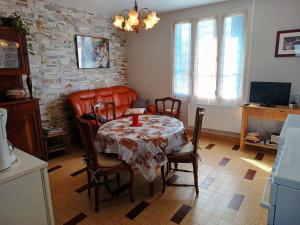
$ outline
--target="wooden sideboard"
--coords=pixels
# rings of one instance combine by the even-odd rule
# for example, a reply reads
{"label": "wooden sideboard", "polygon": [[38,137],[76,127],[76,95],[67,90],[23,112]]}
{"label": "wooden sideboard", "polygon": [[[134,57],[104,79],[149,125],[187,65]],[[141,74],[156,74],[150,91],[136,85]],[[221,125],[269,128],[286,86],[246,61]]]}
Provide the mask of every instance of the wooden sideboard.
{"label": "wooden sideboard", "polygon": [[[33,98],[32,93],[32,84],[30,76],[30,66],[29,64],[26,37],[15,28],[7,27],[0,27],[0,39],[5,43],[4,47],[0,48],[0,52],[3,56],[0,60],[0,107],[7,109],[8,113],[7,130],[8,139],[18,148],[30,154],[47,160],[47,154],[45,153],[44,138],[42,130],[40,112],[38,99]],[[27,99],[19,100],[12,100],[6,96],[6,91],[13,89],[25,89],[22,78],[25,74],[29,96]]]}
{"label": "wooden sideboard", "polygon": [[47,159],[46,152],[45,154],[44,140],[41,123],[40,113],[39,106],[39,99],[28,99],[24,100],[0,103],[0,108],[6,108],[8,112],[7,131],[8,140],[12,142],[13,145],[22,150],[28,153],[37,157]]}
{"label": "wooden sideboard", "polygon": [[261,144],[251,143],[244,141],[245,138],[248,133],[248,121],[250,117],[252,117],[264,120],[276,121],[280,121],[284,122],[286,119],[288,114],[295,114],[300,115],[300,108],[290,108],[286,106],[266,107],[259,106],[253,105],[248,105],[246,106],[242,106],[242,120],[240,136],[240,147],[243,148],[247,145],[252,145],[265,148],[276,149],[274,146]]}

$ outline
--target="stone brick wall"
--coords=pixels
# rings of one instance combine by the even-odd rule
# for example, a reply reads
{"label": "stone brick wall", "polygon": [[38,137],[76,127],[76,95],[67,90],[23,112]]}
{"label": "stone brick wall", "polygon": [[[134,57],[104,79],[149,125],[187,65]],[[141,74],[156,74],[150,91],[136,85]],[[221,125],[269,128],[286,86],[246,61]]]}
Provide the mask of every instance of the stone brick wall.
{"label": "stone brick wall", "polygon": [[[51,0],[0,0],[0,16],[8,16],[15,12],[19,14],[30,26],[30,31],[32,34],[34,56],[30,55],[30,62],[31,74],[33,82],[33,92],[34,96],[41,99],[40,105],[43,127],[51,126],[64,127],[70,129],[71,114],[67,99],[68,94],[78,90],[119,85],[127,85],[127,72],[126,45],[125,38],[122,33],[117,32],[112,25],[111,19],[100,15],[96,15],[75,9],[65,7],[52,3]],[[78,34],[96,36],[108,38],[110,42],[110,69],[77,69],[77,62],[74,37]]]}

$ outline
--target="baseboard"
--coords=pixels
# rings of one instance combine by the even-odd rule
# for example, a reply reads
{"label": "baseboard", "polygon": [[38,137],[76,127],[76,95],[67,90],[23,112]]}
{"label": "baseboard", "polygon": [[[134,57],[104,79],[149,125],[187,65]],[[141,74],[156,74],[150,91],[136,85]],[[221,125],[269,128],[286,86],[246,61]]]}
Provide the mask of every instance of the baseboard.
{"label": "baseboard", "polygon": [[[240,135],[239,133],[224,131],[214,130],[212,129],[202,128],[201,137],[210,138],[225,141],[227,141],[239,143],[240,139]],[[187,127],[187,133],[190,135],[194,134],[193,133],[193,128],[191,127]]]}

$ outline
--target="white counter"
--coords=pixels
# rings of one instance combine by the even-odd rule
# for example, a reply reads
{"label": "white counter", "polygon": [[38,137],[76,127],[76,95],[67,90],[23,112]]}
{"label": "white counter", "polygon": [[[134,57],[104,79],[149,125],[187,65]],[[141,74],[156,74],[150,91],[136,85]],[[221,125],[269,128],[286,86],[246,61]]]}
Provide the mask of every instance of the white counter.
{"label": "white counter", "polygon": [[17,158],[17,161],[9,168],[5,170],[0,172],[0,185],[7,182],[30,173],[34,171],[42,169],[47,167],[48,163],[30,155],[20,150],[16,149],[14,152]]}

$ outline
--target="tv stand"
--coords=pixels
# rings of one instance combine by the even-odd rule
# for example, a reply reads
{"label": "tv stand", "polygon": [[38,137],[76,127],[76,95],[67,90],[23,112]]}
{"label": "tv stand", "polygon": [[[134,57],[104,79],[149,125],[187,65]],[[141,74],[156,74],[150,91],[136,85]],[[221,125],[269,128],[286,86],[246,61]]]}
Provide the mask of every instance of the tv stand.
{"label": "tv stand", "polygon": [[293,114],[300,115],[300,108],[290,108],[287,106],[280,106],[268,107],[252,105],[245,105],[243,106],[242,107],[242,119],[240,137],[240,146],[242,149],[247,145],[252,145],[260,147],[262,147],[270,149],[277,149],[277,146],[271,145],[267,145],[258,143],[254,143],[248,142],[244,140],[248,133],[248,121],[249,117],[256,118],[263,120],[276,121],[280,121],[284,122],[286,119],[288,114]]}

